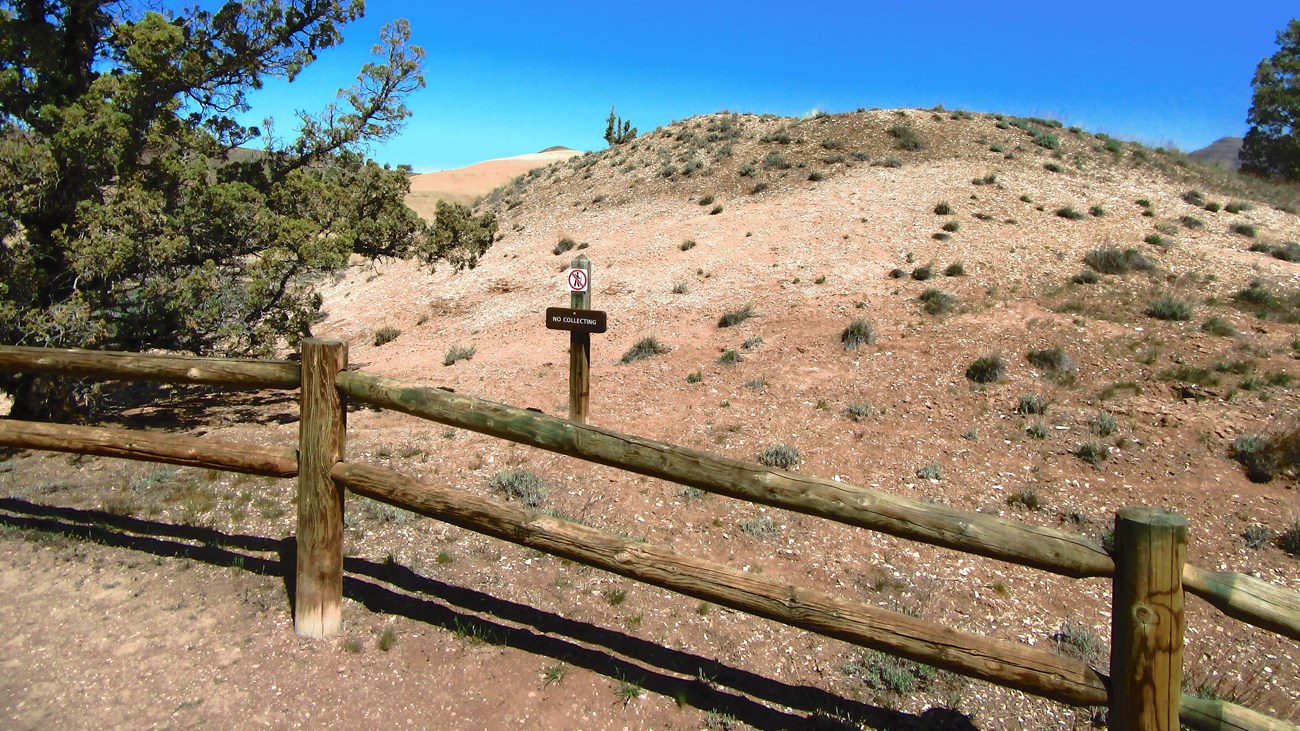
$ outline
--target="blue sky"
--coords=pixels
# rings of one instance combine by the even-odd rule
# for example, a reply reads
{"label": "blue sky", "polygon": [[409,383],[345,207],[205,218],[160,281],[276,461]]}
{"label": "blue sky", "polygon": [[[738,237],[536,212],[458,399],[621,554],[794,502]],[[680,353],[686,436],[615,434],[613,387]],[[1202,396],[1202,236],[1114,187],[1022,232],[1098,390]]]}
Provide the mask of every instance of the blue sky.
{"label": "blue sky", "polygon": [[253,122],[272,115],[286,132],[294,109],[317,110],[352,81],[388,19],[407,17],[415,43],[427,50],[427,87],[407,101],[414,114],[401,135],[370,148],[372,158],[429,172],[561,145],[577,149],[599,149],[610,105],[644,132],[677,119],[724,109],[798,116],[818,108],[832,112],[877,107],[930,107],[1050,117],[1093,131],[1191,151],[1222,137],[1243,135],[1255,65],[1276,51],[1275,36],[1300,10],[1293,2],[983,2],[760,2],[558,3],[522,2],[434,3],[370,0],[365,19],[345,28],[345,45],[328,51],[289,88],[274,83],[254,98]]}

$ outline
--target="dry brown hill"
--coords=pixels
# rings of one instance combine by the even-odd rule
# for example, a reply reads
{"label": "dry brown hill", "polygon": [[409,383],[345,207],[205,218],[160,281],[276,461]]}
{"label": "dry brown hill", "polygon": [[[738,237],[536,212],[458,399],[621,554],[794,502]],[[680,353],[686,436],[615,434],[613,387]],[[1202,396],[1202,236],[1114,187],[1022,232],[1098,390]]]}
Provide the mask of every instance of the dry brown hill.
{"label": "dry brown hill", "polygon": [[582,153],[565,147],[555,146],[539,152],[486,161],[461,168],[413,175],[410,179],[410,192],[407,198],[407,204],[420,215],[432,219],[438,199],[468,205],[513,179],[537,168],[559,161],[566,160]]}
{"label": "dry brown hill", "polygon": [[[1037,120],[926,110],[882,110],[802,120],[720,113],[675,123],[615,149],[582,155],[529,172],[480,203],[500,214],[502,237],[474,271],[427,273],[410,261],[358,267],[328,287],[318,335],[349,339],[351,362],[377,372],[563,416],[567,399],[567,337],[543,328],[543,309],[568,303],[560,272],[579,251],[593,259],[594,306],[609,313],[610,332],[592,339],[592,424],[748,460],[775,444],[798,448],[800,472],[1105,539],[1115,509],[1140,502],[1182,512],[1192,525],[1188,561],[1300,590],[1300,563],[1274,541],[1300,517],[1294,474],[1255,484],[1231,455],[1237,438],[1296,428],[1300,335],[1297,195],[1166,153]],[[358,500],[348,506],[349,571],[396,587],[350,594],[346,635],[336,646],[288,640],[281,583],[203,563],[194,571],[130,566],[134,552],[9,536],[6,625],[23,628],[10,639],[10,683],[32,688],[9,717],[63,727],[78,699],[151,697],[151,704],[115,708],[122,725],[224,725],[243,701],[260,709],[253,723],[286,728],[298,717],[326,726],[427,718],[492,728],[1087,728],[1094,713],[885,660],[871,653]],[[1101,658],[1109,628],[1109,583],[1066,579],[711,495],[381,411],[350,413],[348,459],[379,462],[423,479],[499,498],[488,481],[501,470],[530,470],[546,483],[545,510],[684,552],[1002,639]],[[227,535],[281,537],[292,531],[291,486],[180,472],[160,478],[154,492],[120,491],[109,506],[101,484],[145,477],[62,461],[21,454],[14,472],[43,469],[56,490],[0,477],[10,493],[23,499],[217,527]],[[1188,690],[1226,695],[1292,721],[1300,717],[1300,654],[1295,644],[1238,623],[1189,598]],[[239,612],[241,630],[140,637],[144,617],[173,615],[163,581],[211,618]],[[44,595],[81,586],[83,565],[117,588],[84,600],[97,621],[22,613]],[[149,661],[144,671],[81,680],[77,661],[39,649],[57,638],[103,663]],[[203,426],[213,436],[293,440],[297,425],[265,418],[256,426],[220,421]],[[1006,373],[994,383],[973,383],[967,367],[997,353]],[[841,336],[859,318],[870,326],[873,342],[847,350]],[[627,363],[622,357],[649,336],[667,352]],[[374,649],[382,630],[395,632],[397,652]],[[196,705],[194,688],[216,683],[222,692]],[[443,365],[452,347],[474,348],[472,357]],[[720,328],[722,315],[748,311],[752,317]],[[61,695],[58,677],[88,685]],[[375,346],[381,327],[401,334]]]}

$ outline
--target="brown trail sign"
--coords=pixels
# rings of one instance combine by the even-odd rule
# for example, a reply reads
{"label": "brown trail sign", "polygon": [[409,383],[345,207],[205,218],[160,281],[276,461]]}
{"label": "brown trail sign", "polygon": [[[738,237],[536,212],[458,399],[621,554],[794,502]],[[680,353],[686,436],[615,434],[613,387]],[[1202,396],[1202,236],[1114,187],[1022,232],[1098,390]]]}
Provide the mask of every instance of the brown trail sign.
{"label": "brown trail sign", "polygon": [[556,330],[566,330],[570,332],[570,376],[569,419],[574,422],[586,424],[589,408],[590,372],[590,334],[606,332],[606,312],[590,310],[591,296],[591,263],[587,256],[580,254],[572,261],[570,269],[565,272],[566,283],[571,291],[570,308],[546,308],[546,328]]}

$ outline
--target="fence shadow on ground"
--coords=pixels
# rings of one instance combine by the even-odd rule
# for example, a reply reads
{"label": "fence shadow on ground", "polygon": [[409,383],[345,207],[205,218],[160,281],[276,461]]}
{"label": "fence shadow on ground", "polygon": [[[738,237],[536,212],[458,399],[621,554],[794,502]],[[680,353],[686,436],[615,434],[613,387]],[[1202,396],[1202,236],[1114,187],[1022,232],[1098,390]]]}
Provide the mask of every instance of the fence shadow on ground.
{"label": "fence shadow on ground", "polygon": [[[726,714],[757,729],[854,729],[861,725],[889,731],[972,731],[976,728],[969,717],[952,709],[932,708],[918,716],[864,703],[815,687],[790,684],[685,651],[677,650],[616,631],[420,575],[406,566],[352,557],[345,559],[344,595],[379,613],[401,616],[450,631],[582,668],[616,681],[633,681],[645,689],[704,711]],[[44,505],[14,498],[0,498],[0,525],[171,558],[187,559],[284,579],[287,598],[296,595],[293,580],[296,557],[294,540],[225,533],[205,527],[169,524],[92,510]],[[275,553],[274,560],[242,552]]]}

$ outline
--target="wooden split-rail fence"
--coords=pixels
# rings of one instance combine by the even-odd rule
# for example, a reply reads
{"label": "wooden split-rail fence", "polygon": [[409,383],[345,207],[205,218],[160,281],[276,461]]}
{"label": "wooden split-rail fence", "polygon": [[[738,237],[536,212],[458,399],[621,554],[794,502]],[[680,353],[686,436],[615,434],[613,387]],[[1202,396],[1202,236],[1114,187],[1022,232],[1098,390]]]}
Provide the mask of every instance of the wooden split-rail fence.
{"label": "wooden split-rail fence", "polygon": [[[1195,729],[1298,729],[1293,725],[1223,700],[1182,695],[1185,592],[1201,597],[1228,616],[1300,641],[1300,594],[1239,573],[1211,571],[1185,563],[1189,527],[1183,516],[1149,507],[1124,507],[1116,513],[1114,553],[1081,536],[749,463],[347,368],[347,346],[339,340],[306,339],[299,361],[248,360],[0,346],[0,371],[300,391],[301,412],[298,448],[272,448],[113,428],[58,425],[0,419],[0,445],[186,465],[274,477],[298,477],[295,627],[299,636],[317,638],[337,634],[342,621],[343,489],[442,521],[737,610],[1067,704],[1108,707],[1110,729],[1177,729],[1180,723]],[[1077,578],[1113,578],[1111,653],[1108,673],[1079,660],[1018,643],[982,636],[700,559],[459,490],[424,483],[390,470],[345,460],[345,416],[347,399],[743,500],[778,507],[900,537]]]}

